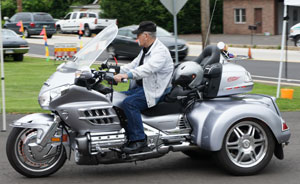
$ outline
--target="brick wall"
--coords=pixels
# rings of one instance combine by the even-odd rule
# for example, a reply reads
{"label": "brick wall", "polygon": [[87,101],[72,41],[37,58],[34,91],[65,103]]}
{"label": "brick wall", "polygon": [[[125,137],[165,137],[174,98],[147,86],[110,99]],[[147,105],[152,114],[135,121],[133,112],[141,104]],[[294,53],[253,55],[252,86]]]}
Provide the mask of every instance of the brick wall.
{"label": "brick wall", "polygon": [[[248,30],[248,26],[254,24],[254,16],[255,8],[262,8],[262,34],[266,32],[268,32],[273,35],[276,34],[276,7],[277,0],[224,0],[223,5],[223,28],[224,34],[251,34],[251,30]],[[237,8],[245,8],[246,10],[246,22],[244,23],[235,23],[234,10]]]}

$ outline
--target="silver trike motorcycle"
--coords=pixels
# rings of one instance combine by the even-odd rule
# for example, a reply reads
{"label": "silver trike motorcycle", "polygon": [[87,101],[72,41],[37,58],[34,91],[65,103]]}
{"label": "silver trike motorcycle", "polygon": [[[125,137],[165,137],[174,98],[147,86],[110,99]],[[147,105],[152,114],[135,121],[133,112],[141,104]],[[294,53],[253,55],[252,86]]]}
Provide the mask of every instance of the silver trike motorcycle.
{"label": "silver trike motorcycle", "polygon": [[[55,73],[43,84],[38,98],[41,108],[51,111],[51,114],[41,113],[30,114],[15,121],[11,124],[13,128],[7,141],[6,151],[9,162],[16,171],[28,177],[42,177],[50,175],[59,170],[72,155],[78,165],[89,165],[123,163],[160,157],[170,152],[182,152],[191,157],[201,157],[202,150],[209,151],[223,168],[230,173],[236,175],[250,175],[258,173],[268,164],[274,154],[279,159],[283,159],[283,146],[287,144],[290,137],[290,131],[286,123],[282,118],[274,98],[266,95],[245,94],[253,89],[253,82],[250,74],[241,66],[230,63],[219,63],[220,51],[214,46],[207,47],[195,61],[186,61],[175,68],[173,79],[173,88],[163,101],[159,103],[154,107],[142,112],[142,117],[145,133],[148,138],[148,149],[142,152],[131,154],[123,153],[121,147],[127,140],[124,129],[127,120],[120,105],[126,96],[122,93],[113,91],[112,86],[103,85],[103,81],[113,84],[113,75],[119,68],[115,65],[108,65],[106,61],[98,71],[89,68],[117,35],[118,29],[116,25],[110,25],[100,33],[75,55],[74,59],[60,65]],[[181,72],[190,65],[195,65],[199,69],[196,74],[191,71]],[[190,81],[197,76],[201,79],[201,85],[190,85]]]}

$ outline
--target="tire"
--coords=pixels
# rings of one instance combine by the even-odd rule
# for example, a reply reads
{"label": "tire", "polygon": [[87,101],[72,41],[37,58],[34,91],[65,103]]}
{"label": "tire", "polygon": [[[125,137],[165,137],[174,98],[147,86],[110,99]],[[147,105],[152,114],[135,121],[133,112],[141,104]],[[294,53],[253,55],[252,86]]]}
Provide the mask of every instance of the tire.
{"label": "tire", "polygon": [[115,46],[110,45],[109,47],[108,45],[107,51],[110,56],[118,58],[118,54],[117,56],[116,51],[114,47]]}
{"label": "tire", "polygon": [[247,119],[242,121],[235,123],[225,134],[221,150],[215,153],[215,157],[218,164],[222,167],[228,172],[233,175],[237,175],[241,176],[246,175],[253,175],[257,173],[266,167],[270,161],[274,153],[275,143],[272,132],[270,130],[264,123],[251,119]]}
{"label": "tire", "polygon": [[[36,150],[27,144],[32,144],[36,142],[37,130],[33,129],[13,128],[7,140],[6,149],[7,156],[9,161],[11,165],[16,171],[25,176],[33,178],[49,176],[59,170],[64,164],[66,160],[66,153],[64,147],[58,146],[56,152],[55,152],[47,158],[43,158],[42,156],[45,156],[45,154],[41,155],[38,154],[42,152],[47,153],[51,148],[43,150]],[[41,157],[40,161],[35,158]]]}
{"label": "tire", "polygon": [[29,34],[28,29],[25,28],[24,30],[24,34],[25,38],[30,38],[31,35]]}
{"label": "tire", "polygon": [[63,31],[62,31],[60,26],[58,25],[56,28],[56,33],[61,34],[63,34]]}
{"label": "tire", "polygon": [[212,153],[211,151],[201,150],[203,149],[200,149],[196,150],[192,150],[182,151],[182,153],[188,156],[192,159],[197,160],[203,160],[210,159],[212,157]]}
{"label": "tire", "polygon": [[13,55],[14,61],[23,61],[23,54],[15,54]]}
{"label": "tire", "polygon": [[297,36],[294,41],[294,43],[296,47],[300,47],[300,36]]}
{"label": "tire", "polygon": [[46,38],[50,38],[51,39],[52,38],[52,34],[50,34],[46,36],[48,37]]}
{"label": "tire", "polygon": [[90,29],[89,26],[85,26],[84,29],[84,36],[88,37],[92,36],[90,35],[92,34]]}

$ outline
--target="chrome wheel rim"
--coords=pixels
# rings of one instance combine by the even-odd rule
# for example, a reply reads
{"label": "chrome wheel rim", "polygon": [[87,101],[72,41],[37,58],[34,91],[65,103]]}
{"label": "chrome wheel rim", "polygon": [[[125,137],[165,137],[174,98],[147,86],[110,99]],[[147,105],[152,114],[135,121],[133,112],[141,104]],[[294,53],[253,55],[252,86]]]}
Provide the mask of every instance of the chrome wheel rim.
{"label": "chrome wheel rim", "polygon": [[85,33],[85,35],[89,35],[90,33],[90,31],[88,27],[85,27],[84,31]]}
{"label": "chrome wheel rim", "polygon": [[249,168],[254,166],[260,163],[265,157],[267,152],[268,146],[268,139],[264,130],[259,124],[249,121],[241,122],[232,127],[229,131],[226,137],[225,141],[226,151],[227,155],[231,161],[231,162],[240,167],[245,168]]}
{"label": "chrome wheel rim", "polygon": [[57,147],[57,151],[55,154],[45,157],[45,152],[50,152],[50,150],[49,146],[46,147],[37,151],[38,150],[31,149],[30,143],[31,144],[32,144],[36,143],[36,139],[39,132],[35,129],[24,129],[18,136],[14,147],[15,149],[15,153],[17,160],[21,166],[30,171],[35,172],[43,172],[49,170],[55,166],[59,161],[63,154],[63,150],[62,152],[60,146]]}
{"label": "chrome wheel rim", "polygon": [[28,35],[28,32],[26,28],[24,31],[24,35],[27,39]]}
{"label": "chrome wheel rim", "polygon": [[300,47],[300,38],[298,41],[297,39],[296,46],[299,47]]}

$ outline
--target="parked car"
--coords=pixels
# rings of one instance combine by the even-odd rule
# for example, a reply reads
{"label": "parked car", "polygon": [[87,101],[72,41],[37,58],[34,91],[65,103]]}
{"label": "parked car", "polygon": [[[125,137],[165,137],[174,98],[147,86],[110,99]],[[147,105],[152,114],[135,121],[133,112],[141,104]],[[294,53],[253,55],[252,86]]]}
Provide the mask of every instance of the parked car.
{"label": "parked car", "polygon": [[111,24],[116,24],[116,19],[99,19],[98,14],[93,12],[69,12],[63,19],[56,22],[56,24],[57,32],[62,33],[68,32],[73,33],[78,33],[81,23],[83,27],[81,29],[84,33],[84,35],[89,37],[93,33],[97,33],[99,32],[107,26]]}
{"label": "parked car", "polygon": [[[133,58],[137,56],[139,53],[141,49],[136,40],[138,36],[134,34],[133,35],[131,31],[135,30],[139,26],[135,25],[131,25],[133,26],[129,26],[123,27],[119,29],[117,37],[115,39],[107,49],[107,51],[111,54],[116,57],[121,56],[125,56]],[[157,27],[157,31],[156,35],[159,40],[165,45],[167,46],[170,52],[173,59],[175,58],[175,37],[170,33],[164,29],[160,27]],[[181,39],[177,39],[178,50],[178,54],[179,60],[182,60],[186,57],[188,53],[188,46],[187,46],[185,41]]]}
{"label": "parked car", "polygon": [[13,31],[11,30],[6,29],[2,29],[3,50],[4,56],[13,56],[14,60],[17,61],[23,61],[23,54],[27,53],[29,50],[28,42],[27,41],[23,39]]}
{"label": "parked car", "polygon": [[9,19],[8,17],[4,17],[4,21],[5,19],[6,21],[4,25],[4,28],[10,29],[14,31],[18,34],[22,34],[23,33],[19,32],[20,26],[17,26],[17,22],[21,21],[23,22],[24,32],[25,37],[28,38],[32,35],[40,35],[41,32],[44,26],[46,27],[46,31],[48,39],[49,38],[51,38],[53,34],[55,34],[56,30],[55,26],[55,22],[50,14],[41,12],[19,12],[21,13],[17,13]]}

